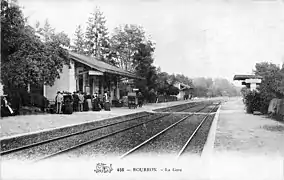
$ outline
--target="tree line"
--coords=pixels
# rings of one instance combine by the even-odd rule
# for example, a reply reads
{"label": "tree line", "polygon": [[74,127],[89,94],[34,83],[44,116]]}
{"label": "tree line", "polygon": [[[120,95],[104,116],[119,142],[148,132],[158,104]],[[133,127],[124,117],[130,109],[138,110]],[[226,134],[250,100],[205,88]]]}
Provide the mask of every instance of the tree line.
{"label": "tree line", "polygon": [[139,76],[144,78],[144,80],[134,80],[135,86],[140,89],[145,94],[150,92],[154,92],[159,94],[174,95],[178,94],[178,89],[174,86],[176,82],[180,82],[195,88],[194,95],[199,96],[237,95],[236,88],[225,79],[217,79],[213,80],[202,78],[191,79],[183,74],[170,74],[162,71],[160,67],[153,66],[154,58],[155,44],[150,35],[146,33],[142,26],[131,24],[126,24],[118,26],[110,33],[106,26],[106,19],[102,11],[97,6],[87,20],[85,30],[82,25],[78,25],[74,34],[75,38],[71,41],[67,34],[63,32],[56,32],[46,19],[43,25],[38,22],[34,28],[27,24],[27,18],[23,16],[22,11],[16,1],[1,0],[1,52],[2,56],[1,61],[1,81],[4,86],[4,92],[14,89],[27,89],[29,84],[40,85],[44,84],[53,86],[55,80],[60,77],[60,72],[62,72],[63,65],[70,65],[68,50],[81,54],[94,57],[97,59],[131,72],[135,73]]}
{"label": "tree line", "polygon": [[235,96],[239,95],[239,90],[226,79],[218,78],[214,80],[211,78],[198,78],[192,79],[182,74],[169,74],[166,72],[162,72],[160,67],[153,66],[153,54],[155,50],[155,44],[147,34],[142,27],[134,24],[127,24],[116,27],[110,35],[106,26],[106,18],[97,6],[95,10],[90,16],[87,22],[85,32],[80,24],[76,27],[74,43],[71,49],[75,52],[95,57],[101,60],[128,71],[136,72],[137,75],[145,78],[145,81],[135,81],[135,85],[145,93],[153,88],[158,94],[177,95],[180,91],[173,85],[177,82],[180,82],[195,88],[195,89],[192,93],[196,96],[210,97],[219,96]]}

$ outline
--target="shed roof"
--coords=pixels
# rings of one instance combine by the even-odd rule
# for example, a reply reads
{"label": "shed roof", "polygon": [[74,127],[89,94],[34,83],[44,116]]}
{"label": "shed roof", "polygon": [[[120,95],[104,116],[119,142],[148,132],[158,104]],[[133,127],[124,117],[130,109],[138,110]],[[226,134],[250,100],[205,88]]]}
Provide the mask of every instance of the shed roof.
{"label": "shed roof", "polygon": [[181,85],[185,88],[182,88],[182,90],[185,89],[192,89],[194,88],[190,86],[181,82],[177,81],[176,83]]}
{"label": "shed roof", "polygon": [[83,55],[72,52],[69,52],[70,55],[73,60],[77,61],[95,69],[96,69],[102,72],[105,72],[113,74],[121,75],[121,76],[133,78],[138,79],[144,79],[141,77],[139,77],[133,73],[122,69],[112,65],[106,63],[102,61],[97,60],[96,58]]}
{"label": "shed roof", "polygon": [[234,80],[239,80],[254,79],[263,79],[262,76],[252,75],[235,75],[233,79]]}

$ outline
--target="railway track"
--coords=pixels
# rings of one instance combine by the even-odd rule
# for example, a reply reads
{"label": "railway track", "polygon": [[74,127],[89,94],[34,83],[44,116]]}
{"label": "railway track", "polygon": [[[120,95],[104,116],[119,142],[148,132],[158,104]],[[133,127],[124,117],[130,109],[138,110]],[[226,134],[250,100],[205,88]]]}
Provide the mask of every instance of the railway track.
{"label": "railway track", "polygon": [[[188,115],[179,115],[177,116],[172,113],[171,116],[173,117],[167,116],[159,120],[153,121],[146,123],[141,126],[133,128],[127,130],[112,136],[93,143],[86,144],[84,147],[74,149],[69,152],[63,153],[62,156],[58,156],[51,159],[57,161],[63,160],[67,158],[72,158],[71,159],[79,157],[97,158],[101,158],[106,155],[108,158],[112,156],[117,157],[125,152],[132,147],[140,144],[147,139],[148,139],[156,133],[165,129],[178,121],[182,118],[186,117]],[[207,107],[207,106],[200,107],[200,105],[196,111],[200,111]]]}
{"label": "railway track", "polygon": [[[147,153],[152,152],[156,150],[157,151],[157,147],[161,148],[159,149],[158,150],[166,150],[162,148],[164,148],[159,141],[163,138],[162,136],[166,134],[168,132],[176,127],[183,122],[189,119],[194,114],[190,114],[169,126],[161,131],[157,133],[140,144],[131,149],[122,155],[121,154],[120,159],[123,159],[134,154],[140,151],[140,153],[142,152]],[[173,149],[173,154],[176,154],[177,159],[181,157],[185,152],[188,146],[196,135],[204,123],[209,117],[213,111],[217,110],[218,104],[212,108],[210,110],[202,119],[197,126],[189,136],[188,138],[181,148],[178,147],[179,145]],[[204,109],[200,109],[200,111],[201,111],[207,108],[202,108]],[[156,143],[150,143],[154,141],[155,141],[156,140]],[[151,146],[153,147],[148,147],[146,146]]]}
{"label": "railway track", "polygon": [[[152,114],[123,121],[109,124],[97,127],[74,133],[69,134],[46,140],[15,148],[0,152],[2,159],[9,159],[23,157],[22,159],[32,160],[32,162],[37,162],[41,160],[47,159],[69,151],[83,146],[91,143],[111,136],[145,124],[170,115],[171,114]],[[190,105],[173,107],[172,110],[179,112],[191,108],[197,107],[202,105],[198,103],[193,104],[195,105]],[[97,137],[92,139],[87,139],[83,136],[92,137]],[[65,145],[65,147],[57,147],[58,144]],[[204,109],[206,106],[201,108]]]}

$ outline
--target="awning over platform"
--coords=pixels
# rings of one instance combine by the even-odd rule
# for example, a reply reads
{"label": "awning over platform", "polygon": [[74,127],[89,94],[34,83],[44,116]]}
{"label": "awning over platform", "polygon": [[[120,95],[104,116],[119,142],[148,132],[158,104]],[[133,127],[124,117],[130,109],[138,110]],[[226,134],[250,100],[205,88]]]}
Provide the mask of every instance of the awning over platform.
{"label": "awning over platform", "polygon": [[144,79],[141,77],[139,77],[134,74],[134,73],[127,71],[124,70],[114,66],[106,63],[102,61],[97,60],[96,58],[90,57],[83,55],[78,54],[73,52],[69,52],[71,59],[72,59],[88,66],[97,70],[101,72],[105,72],[113,74],[120,75],[126,77],[137,79]]}
{"label": "awning over platform", "polygon": [[233,80],[239,80],[254,79],[263,79],[262,76],[252,75],[235,75]]}

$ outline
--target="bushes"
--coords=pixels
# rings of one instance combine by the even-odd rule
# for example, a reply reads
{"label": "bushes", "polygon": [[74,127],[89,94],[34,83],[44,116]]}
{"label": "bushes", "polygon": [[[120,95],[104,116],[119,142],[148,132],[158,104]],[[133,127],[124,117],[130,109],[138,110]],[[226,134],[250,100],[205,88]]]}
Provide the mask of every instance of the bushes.
{"label": "bushes", "polygon": [[255,91],[250,91],[245,95],[244,99],[245,97],[245,104],[247,109],[247,113],[253,113],[253,111],[260,111],[260,110],[262,107],[261,102],[262,104],[263,100],[260,95],[261,94]]}
{"label": "bushes", "polygon": [[246,108],[247,108],[247,113],[253,113],[253,111],[258,111],[264,114],[267,114],[270,101],[273,98],[265,96],[263,93],[255,91],[248,91],[244,96]]}
{"label": "bushes", "polygon": [[39,94],[31,93],[26,92],[28,91],[22,90],[17,90],[19,91],[14,90],[9,92],[8,95],[9,98],[11,103],[11,107],[16,110],[17,114],[20,109],[21,106],[25,106],[30,107],[32,106],[40,108],[43,112],[45,108],[48,107],[49,102],[48,102],[47,98]]}

